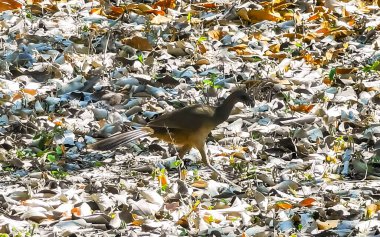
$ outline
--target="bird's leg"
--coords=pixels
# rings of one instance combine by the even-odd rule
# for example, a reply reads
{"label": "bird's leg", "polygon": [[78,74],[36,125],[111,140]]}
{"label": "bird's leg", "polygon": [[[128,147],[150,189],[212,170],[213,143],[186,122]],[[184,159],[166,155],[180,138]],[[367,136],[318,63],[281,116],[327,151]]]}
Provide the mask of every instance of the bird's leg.
{"label": "bird's leg", "polygon": [[225,181],[231,185],[235,186],[240,187],[240,186],[234,183],[229,180],[219,171],[213,166],[212,166],[206,153],[206,151],[207,147],[205,145],[203,146],[198,147],[198,149],[200,153],[202,158],[202,162],[205,164],[221,178]]}
{"label": "bird's leg", "polygon": [[[192,147],[188,145],[185,145],[181,147],[178,152],[178,156],[181,161],[183,161],[183,158],[186,153],[191,150]],[[181,169],[183,165],[180,165],[178,168],[179,176],[181,180],[184,178],[182,174]]]}

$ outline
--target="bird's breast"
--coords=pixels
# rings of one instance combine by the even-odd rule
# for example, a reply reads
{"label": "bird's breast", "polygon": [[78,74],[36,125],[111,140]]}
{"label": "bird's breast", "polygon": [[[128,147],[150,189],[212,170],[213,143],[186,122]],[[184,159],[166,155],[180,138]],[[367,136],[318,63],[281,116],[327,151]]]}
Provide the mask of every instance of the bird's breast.
{"label": "bird's breast", "polygon": [[206,124],[203,125],[203,126],[197,129],[191,130],[185,129],[159,128],[154,128],[154,132],[152,136],[156,137],[166,142],[181,146],[186,145],[197,148],[198,147],[203,146],[209,134],[213,128],[213,126]]}

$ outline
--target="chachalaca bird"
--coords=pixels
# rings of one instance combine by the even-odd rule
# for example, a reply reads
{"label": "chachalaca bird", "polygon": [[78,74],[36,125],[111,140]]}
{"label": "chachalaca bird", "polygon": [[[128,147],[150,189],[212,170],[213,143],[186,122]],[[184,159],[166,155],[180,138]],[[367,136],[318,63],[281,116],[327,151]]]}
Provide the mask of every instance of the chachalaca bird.
{"label": "chachalaca bird", "polygon": [[201,155],[203,163],[207,165],[212,170],[229,183],[235,185],[227,179],[217,170],[211,165],[206,153],[205,144],[207,138],[211,131],[218,125],[227,120],[234,106],[238,102],[242,102],[246,104],[253,104],[253,101],[245,91],[241,90],[236,90],[225,99],[222,104],[216,107],[202,104],[191,105],[171,112],[166,113],[150,122],[144,127],[134,130],[122,133],[102,140],[89,146],[90,149],[101,150],[111,150],[120,145],[128,143],[136,139],[147,136],[154,137],[169,143],[179,146],[178,155],[180,159],[192,148],[198,149]]}

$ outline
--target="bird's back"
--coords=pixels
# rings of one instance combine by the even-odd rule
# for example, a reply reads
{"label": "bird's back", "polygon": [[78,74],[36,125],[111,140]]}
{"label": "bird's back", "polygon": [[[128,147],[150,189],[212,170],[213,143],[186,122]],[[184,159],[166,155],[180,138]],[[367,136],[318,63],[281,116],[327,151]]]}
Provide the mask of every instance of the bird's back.
{"label": "bird's back", "polygon": [[206,105],[193,105],[167,113],[148,123],[148,126],[153,128],[156,127],[170,128],[175,129],[196,130],[207,124],[213,123],[213,118],[215,111],[215,107]]}

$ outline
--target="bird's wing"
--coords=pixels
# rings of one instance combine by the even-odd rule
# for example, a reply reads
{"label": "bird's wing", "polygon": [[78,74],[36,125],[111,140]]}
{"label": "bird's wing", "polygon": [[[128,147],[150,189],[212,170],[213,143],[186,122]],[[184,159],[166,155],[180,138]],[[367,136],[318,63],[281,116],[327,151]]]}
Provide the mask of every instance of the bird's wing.
{"label": "bird's wing", "polygon": [[215,107],[210,106],[206,105],[195,105],[187,107],[167,113],[150,122],[148,126],[153,128],[156,127],[162,127],[179,129],[194,130],[199,129],[203,125],[212,123],[213,118],[215,111]]}

